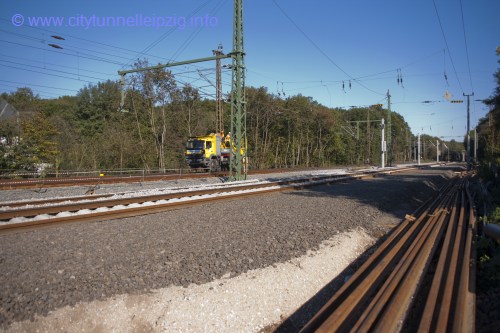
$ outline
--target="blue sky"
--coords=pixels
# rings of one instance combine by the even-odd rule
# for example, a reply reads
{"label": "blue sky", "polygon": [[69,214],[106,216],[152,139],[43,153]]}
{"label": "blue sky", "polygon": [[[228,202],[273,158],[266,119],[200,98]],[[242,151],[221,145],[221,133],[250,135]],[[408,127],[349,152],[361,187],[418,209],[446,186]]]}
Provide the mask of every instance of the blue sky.
{"label": "blue sky", "polygon": [[[462,94],[474,92],[471,105],[471,128],[489,111],[479,100],[489,97],[496,85],[492,77],[498,66],[495,50],[500,44],[500,2],[496,0],[430,0],[414,1],[390,0],[374,1],[364,0],[342,1],[247,0],[244,4],[245,44],[247,72],[247,86],[265,86],[272,93],[288,96],[300,93],[312,97],[323,105],[334,107],[363,106],[381,103],[386,104],[385,93],[390,91],[393,110],[403,115],[414,132],[460,140],[466,130],[466,104]],[[43,98],[53,98],[62,95],[73,95],[85,85],[107,79],[118,79],[117,70],[129,67],[138,57],[147,58],[153,64],[207,57],[221,42],[226,52],[231,50],[233,0],[191,0],[98,1],[72,2],[68,1],[0,0],[0,91],[15,91],[17,87],[29,86]],[[180,84],[190,83],[198,87],[209,97],[214,95],[215,72],[213,63],[201,63],[194,66],[182,66],[174,69]],[[58,17],[64,21],[58,26],[33,27],[33,19]],[[464,100],[464,104],[451,104],[443,97],[447,91],[455,99]],[[128,23],[113,27],[111,21],[120,17],[131,18]],[[224,71],[224,92],[230,91],[230,73]],[[93,16],[101,20],[109,17],[107,26],[99,26],[99,20],[91,22]],[[51,35],[63,36],[65,40],[53,39]],[[56,44],[63,49],[55,49],[47,44]],[[154,22],[170,26],[152,26]]]}

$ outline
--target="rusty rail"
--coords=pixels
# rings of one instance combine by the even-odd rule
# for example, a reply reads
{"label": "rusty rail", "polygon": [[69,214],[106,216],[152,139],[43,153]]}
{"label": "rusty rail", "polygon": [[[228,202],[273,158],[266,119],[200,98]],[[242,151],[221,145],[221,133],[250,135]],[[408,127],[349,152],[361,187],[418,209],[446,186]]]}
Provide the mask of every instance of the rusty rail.
{"label": "rusty rail", "polygon": [[[474,332],[475,296],[475,250],[474,246],[475,220],[471,197],[465,180],[457,180],[445,186],[434,200],[430,201],[412,216],[404,220],[358,270],[305,326],[300,332],[392,332],[400,330],[426,332]],[[430,273],[435,271],[430,288],[422,288]],[[410,317],[419,319],[418,323],[409,323],[404,320]],[[422,300],[426,303],[424,307],[418,305]]]}
{"label": "rusty rail", "polygon": [[[0,223],[0,233],[11,232],[35,228],[41,226],[72,222],[90,222],[121,218],[151,214],[178,208],[184,206],[224,199],[243,197],[265,193],[298,189],[325,184],[331,184],[336,182],[373,177],[380,175],[388,174],[388,171],[372,171],[365,173],[358,173],[347,175],[312,176],[266,183],[233,185],[228,187],[163,194],[115,199],[105,197],[95,201],[85,202],[74,202],[36,207],[22,207],[17,205],[14,209],[0,211],[0,221],[5,221]],[[23,222],[10,223],[10,219],[22,217],[30,218],[36,216],[41,217]],[[229,193],[223,197],[215,196],[193,199],[188,198],[209,194]],[[82,210],[90,210],[79,215],[63,216],[56,216],[60,213],[76,212]],[[132,204],[141,204],[147,202],[153,202],[157,204],[138,207],[126,207]],[[171,202],[158,202],[164,200],[177,199],[186,197],[190,200]],[[121,208],[99,212],[98,208],[105,207],[115,207],[119,206]],[[259,192],[247,192],[254,189],[259,189]],[[42,213],[50,216],[43,218]],[[406,171],[409,169],[400,169],[399,171]]]}

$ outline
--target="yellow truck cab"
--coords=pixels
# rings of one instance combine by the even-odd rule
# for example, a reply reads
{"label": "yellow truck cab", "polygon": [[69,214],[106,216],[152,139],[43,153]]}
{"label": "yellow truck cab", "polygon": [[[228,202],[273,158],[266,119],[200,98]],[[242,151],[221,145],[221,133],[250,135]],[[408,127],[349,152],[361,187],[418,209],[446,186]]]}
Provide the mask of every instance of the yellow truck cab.
{"label": "yellow truck cab", "polygon": [[221,135],[212,133],[209,135],[192,137],[187,141],[186,146],[185,159],[187,164],[192,168],[201,168],[208,169],[211,171],[219,171],[225,168],[226,163],[229,164],[229,156],[226,158],[222,156]]}

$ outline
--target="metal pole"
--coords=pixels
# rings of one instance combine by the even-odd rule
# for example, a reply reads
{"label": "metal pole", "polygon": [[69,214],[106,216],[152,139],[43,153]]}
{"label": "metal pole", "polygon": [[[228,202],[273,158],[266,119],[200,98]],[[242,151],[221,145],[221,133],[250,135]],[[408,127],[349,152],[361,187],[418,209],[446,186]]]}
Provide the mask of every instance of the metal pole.
{"label": "metal pole", "polygon": [[366,119],[367,125],[367,162],[370,163],[371,161],[371,146],[370,127],[370,107],[368,107],[367,110],[367,121]]}
{"label": "metal pole", "polygon": [[[222,136],[224,132],[223,111],[222,90],[221,67],[221,59],[216,59],[216,133],[221,133]],[[214,56],[219,56],[223,55],[222,48],[221,44],[217,49],[212,51]]]}
{"label": "metal pole", "polygon": [[385,129],[384,118],[382,118],[381,121],[381,167],[382,169],[385,168],[385,150],[386,150],[384,137],[385,133]]}
{"label": "metal pole", "polygon": [[416,143],[412,137],[413,153],[413,161],[416,161],[417,159],[417,148]]}
{"label": "metal pole", "polygon": [[439,162],[439,142],[440,141],[436,140],[436,161]]}
{"label": "metal pole", "polygon": [[477,149],[478,145],[477,138],[477,128],[474,129],[475,134],[474,143],[474,161],[477,161]]}
{"label": "metal pole", "polygon": [[387,116],[387,164],[388,166],[392,166],[392,157],[393,159],[392,152],[392,131],[391,110],[391,96],[388,89],[387,94],[388,105]]}
{"label": "metal pole", "polygon": [[462,93],[464,94],[462,95],[467,97],[467,158],[466,158],[468,169],[470,169],[470,161],[471,157],[470,150],[470,96],[474,96],[474,94],[475,93],[469,94]]}
{"label": "metal pole", "polygon": [[418,155],[417,153],[418,159],[418,165],[422,164],[421,163],[421,159],[420,161],[421,155],[420,139],[420,134],[418,134],[418,141],[417,145]]}

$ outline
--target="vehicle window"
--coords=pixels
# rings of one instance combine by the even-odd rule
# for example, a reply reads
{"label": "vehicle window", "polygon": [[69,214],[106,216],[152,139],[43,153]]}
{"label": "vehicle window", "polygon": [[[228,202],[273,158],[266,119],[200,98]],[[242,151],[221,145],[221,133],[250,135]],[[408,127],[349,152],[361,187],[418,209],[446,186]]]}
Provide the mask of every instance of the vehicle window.
{"label": "vehicle window", "polygon": [[200,140],[191,140],[186,143],[186,148],[189,149],[204,149],[204,141]]}

